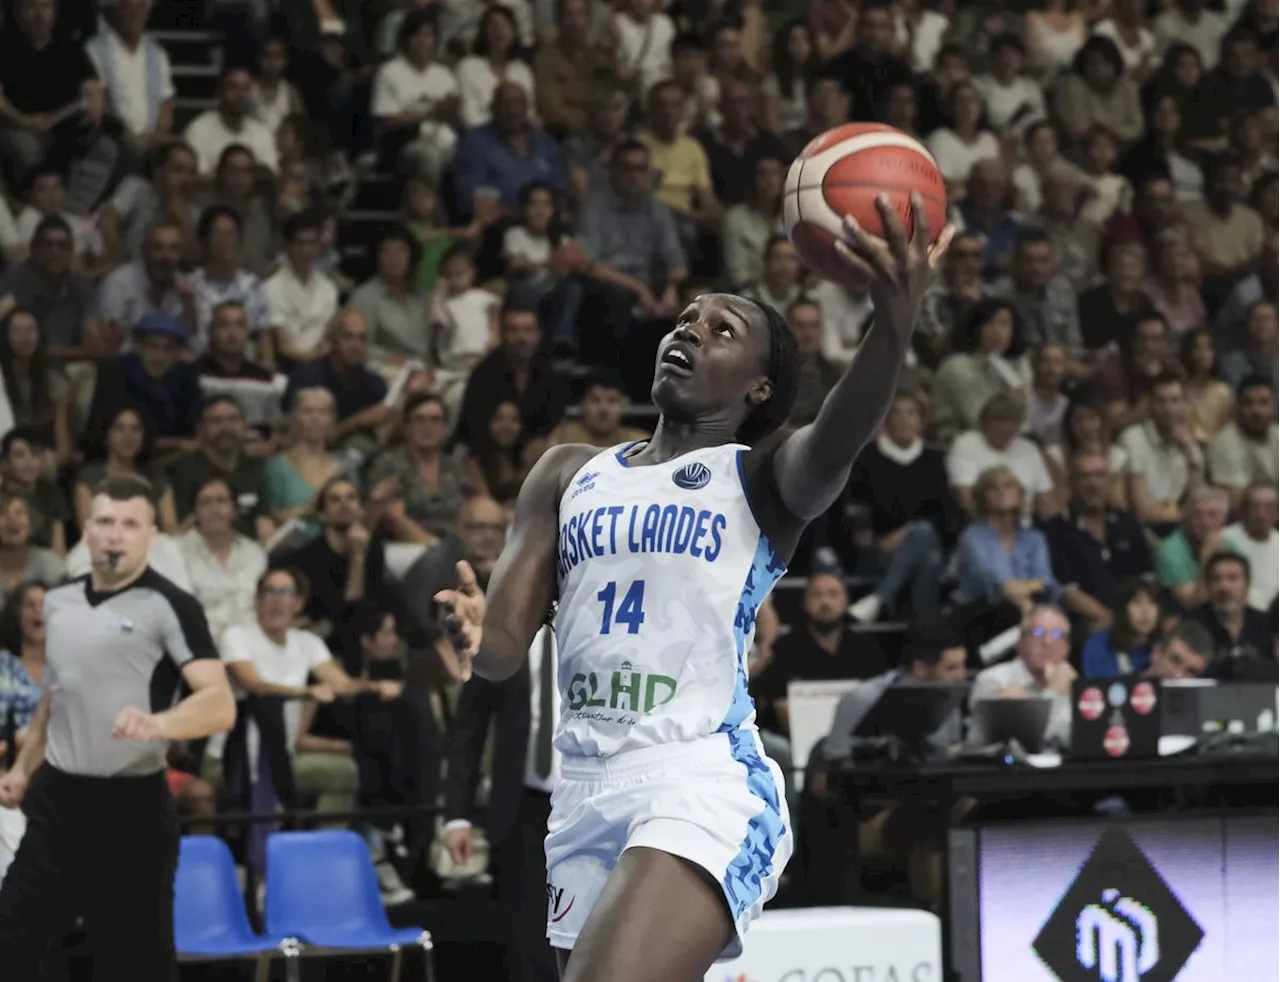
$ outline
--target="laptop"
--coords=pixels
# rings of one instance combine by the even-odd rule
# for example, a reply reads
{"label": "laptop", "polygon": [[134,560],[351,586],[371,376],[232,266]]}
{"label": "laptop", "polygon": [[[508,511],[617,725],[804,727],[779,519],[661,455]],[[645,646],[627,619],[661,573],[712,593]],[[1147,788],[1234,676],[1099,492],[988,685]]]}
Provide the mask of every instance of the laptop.
{"label": "laptop", "polygon": [[1151,759],[1159,756],[1159,742],[1162,732],[1163,692],[1158,680],[1133,676],[1113,679],[1077,679],[1072,687],[1071,757],[1079,759]]}
{"label": "laptop", "polygon": [[1036,754],[1044,750],[1045,734],[1052,708],[1052,701],[1040,698],[1002,698],[980,700],[973,705],[974,716],[988,744],[1007,744],[1015,740],[1027,753]]}

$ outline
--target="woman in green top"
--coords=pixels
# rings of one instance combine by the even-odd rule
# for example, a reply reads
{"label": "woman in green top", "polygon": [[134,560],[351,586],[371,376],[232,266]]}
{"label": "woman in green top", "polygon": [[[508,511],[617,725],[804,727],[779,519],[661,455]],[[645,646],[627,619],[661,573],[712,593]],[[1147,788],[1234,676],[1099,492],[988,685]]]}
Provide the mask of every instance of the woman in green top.
{"label": "woman in green top", "polygon": [[334,431],[335,419],[334,397],[328,389],[321,387],[301,389],[297,394],[289,426],[290,445],[287,450],[268,459],[265,466],[265,478],[268,506],[275,521],[280,525],[296,517],[307,523],[309,533],[314,534],[319,528],[313,514],[314,500],[320,488],[342,471],[342,462],[339,456],[330,451],[328,445]]}

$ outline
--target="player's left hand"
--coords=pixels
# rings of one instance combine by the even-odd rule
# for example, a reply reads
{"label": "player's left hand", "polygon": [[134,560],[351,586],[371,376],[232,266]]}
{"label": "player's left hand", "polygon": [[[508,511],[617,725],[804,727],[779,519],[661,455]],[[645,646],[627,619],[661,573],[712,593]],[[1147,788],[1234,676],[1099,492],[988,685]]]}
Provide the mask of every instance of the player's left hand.
{"label": "player's left hand", "polygon": [[118,715],[113,725],[112,738],[144,741],[161,740],[165,739],[163,723],[158,714],[147,713],[134,707],[125,707]]}
{"label": "player's left hand", "polygon": [[474,571],[466,561],[459,561],[456,567],[459,584],[457,590],[444,590],[437,593],[433,600],[449,608],[449,612],[445,619],[445,626],[460,664],[462,682],[471,677],[471,664],[480,646],[486,609],[486,599],[478,584]]}
{"label": "player's left hand", "polygon": [[887,318],[900,338],[909,339],[914,328],[923,297],[942,261],[956,230],[948,223],[935,244],[931,245],[931,231],[923,200],[918,191],[911,194],[912,228],[908,230],[895,212],[887,195],[881,194],[875,203],[886,235],[883,239],[864,230],[852,216],[845,216],[843,223],[844,238],[835,240],[835,250],[850,267],[851,274],[870,284],[870,294],[878,316]]}

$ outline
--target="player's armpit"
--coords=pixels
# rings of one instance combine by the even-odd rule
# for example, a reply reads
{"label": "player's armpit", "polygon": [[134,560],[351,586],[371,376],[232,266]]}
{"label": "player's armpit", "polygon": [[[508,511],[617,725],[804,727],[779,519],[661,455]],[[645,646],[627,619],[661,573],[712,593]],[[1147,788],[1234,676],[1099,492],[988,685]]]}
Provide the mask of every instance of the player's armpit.
{"label": "player's armpit", "polygon": [[512,531],[496,565],[487,590],[487,606],[482,642],[473,664],[474,672],[491,681],[502,681],[515,673],[527,656],[530,644],[554,600],[557,581],[557,548],[559,533],[559,503],[568,482],[581,466],[601,451],[597,448],[576,443],[550,448],[536,463],[520,489]]}

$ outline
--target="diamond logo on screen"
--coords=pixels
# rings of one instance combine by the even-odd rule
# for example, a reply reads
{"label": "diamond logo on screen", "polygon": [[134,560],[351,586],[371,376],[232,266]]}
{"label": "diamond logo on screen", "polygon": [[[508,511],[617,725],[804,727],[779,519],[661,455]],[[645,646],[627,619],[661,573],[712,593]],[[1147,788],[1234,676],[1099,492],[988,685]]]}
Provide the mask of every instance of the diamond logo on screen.
{"label": "diamond logo on screen", "polygon": [[1060,982],[1173,982],[1199,945],[1205,933],[1127,833],[1113,825],[1103,832],[1096,846],[1034,940],[1032,948]]}

